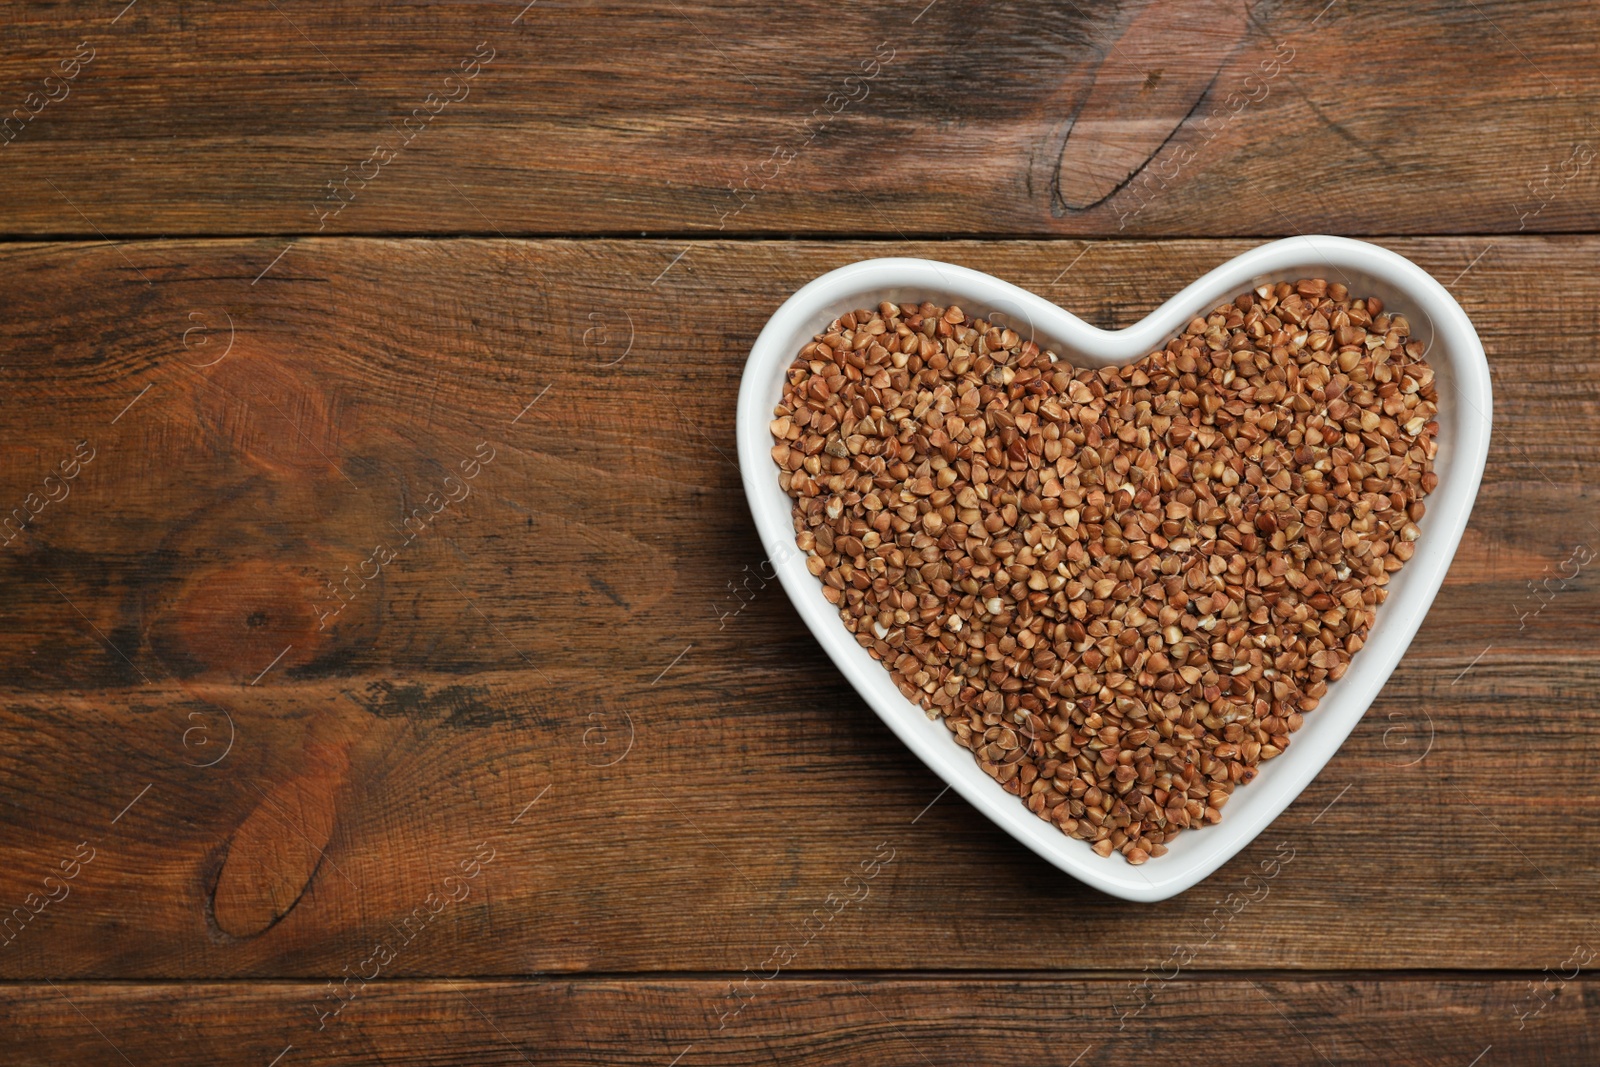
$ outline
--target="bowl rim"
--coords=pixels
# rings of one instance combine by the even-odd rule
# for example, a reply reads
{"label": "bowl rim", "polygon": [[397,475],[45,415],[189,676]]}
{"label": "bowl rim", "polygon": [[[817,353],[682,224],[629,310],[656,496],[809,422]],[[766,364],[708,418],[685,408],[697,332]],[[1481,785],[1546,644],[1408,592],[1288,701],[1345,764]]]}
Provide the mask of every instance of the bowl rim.
{"label": "bowl rim", "polygon": [[[1112,331],[1099,329],[1042,297],[984,272],[928,259],[895,257],[862,260],[825,273],[800,288],[774,312],[755,341],[744,369],[737,402],[737,446],[743,487],[767,558],[795,608],[825,651],[866,703],[922,762],[999,827],[1051,864],[1103,893],[1131,901],[1154,902],[1172,897],[1206,878],[1254,840],[1325,767],[1376,697],[1417,631],[1453,559],[1481,482],[1492,426],[1492,383],[1483,347],[1464,310],[1440,283],[1410,260],[1382,246],[1346,238],[1314,234],[1276,240],[1237,255],[1196,279],[1131,327]],[[1315,273],[1338,273],[1354,291],[1383,298],[1386,311],[1407,314],[1440,383],[1438,486],[1429,496],[1415,555],[1394,577],[1365,645],[1282,754],[1264,765],[1255,781],[1234,793],[1220,823],[1178,835],[1168,853],[1137,867],[1116,856],[1104,858],[1031,812],[983,771],[946,728],[900,694],[887,672],[845,629],[795,544],[790,502],[773,473],[769,424],[785,371],[806,342],[844,311],[904,297],[954,299],[986,316],[1012,315],[1012,327],[1081,365],[1127,364],[1161,347],[1191,319],[1265,281],[1291,280]]]}

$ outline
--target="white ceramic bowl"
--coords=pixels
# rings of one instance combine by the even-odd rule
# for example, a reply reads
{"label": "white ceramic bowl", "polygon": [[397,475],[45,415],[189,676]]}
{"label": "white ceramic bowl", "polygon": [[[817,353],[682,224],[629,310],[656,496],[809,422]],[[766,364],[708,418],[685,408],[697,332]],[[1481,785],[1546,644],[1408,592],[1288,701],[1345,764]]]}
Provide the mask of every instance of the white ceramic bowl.
{"label": "white ceramic bowl", "polygon": [[[982,272],[922,259],[874,259],[834,270],[805,285],[773,314],[752,348],[742,379],[737,411],[738,448],[744,486],[763,545],[788,595],[819,642],[857,691],[916,756],[1005,831],[1062,870],[1107,894],[1135,901],[1158,901],[1184,891],[1214,871],[1259,834],[1323,768],[1369,707],[1412,639],[1443,580],[1469,516],[1485,462],[1491,430],[1491,379],[1481,343],[1463,310],[1439,283],[1407,259],[1373,244],[1326,235],[1281,239],[1236,257],[1194,282],[1134,326],[1112,333],[1093,327],[1042,298]],[[1279,757],[1263,763],[1257,779],[1234,792],[1219,824],[1178,834],[1166,854],[1136,868],[1117,855],[1105,859],[1033,814],[978,767],[969,751],[957,745],[949,730],[902,696],[880,664],[848,633],[795,544],[790,498],[779,488],[769,427],[787,369],[802,346],[845,311],[889,301],[955,302],[971,314],[1002,321],[1076,366],[1132,363],[1163,345],[1195,316],[1265,281],[1294,280],[1308,275],[1343,281],[1354,296],[1378,295],[1388,311],[1406,314],[1436,371],[1439,399],[1438,487],[1429,496],[1415,555],[1391,581],[1364,648]]]}

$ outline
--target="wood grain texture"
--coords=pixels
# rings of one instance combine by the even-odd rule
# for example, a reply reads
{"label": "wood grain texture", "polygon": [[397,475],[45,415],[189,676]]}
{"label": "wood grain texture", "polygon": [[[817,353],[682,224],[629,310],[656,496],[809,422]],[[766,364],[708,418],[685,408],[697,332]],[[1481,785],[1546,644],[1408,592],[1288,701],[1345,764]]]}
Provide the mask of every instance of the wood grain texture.
{"label": "wood grain texture", "polygon": [[[1145,167],[1182,125],[1247,36],[1248,5],[1237,0],[1208,0],[1190,4],[1131,4],[1125,24],[1106,33],[1105,59],[1093,75],[1090,91],[1073,118],[1062,151],[1052,199],[1058,208],[1082,212],[1112,196]],[[1174,41],[1184,41],[1194,60],[1172,64]]]}
{"label": "wood grain texture", "polygon": [[338,1016],[325,1017],[334,995],[326,984],[46,984],[0,986],[9,1040],[37,1052],[12,1063],[85,1065],[255,1063],[381,1063],[401,1067],[443,1064],[706,1065],[776,1061],[795,1064],[867,1063],[898,1067],[986,1064],[1115,1066],[1177,1061],[1197,1067],[1252,1067],[1290,1063],[1375,1067],[1409,1064],[1581,1064],[1598,1056],[1596,983],[1583,979],[1564,984],[1537,1016],[1530,1013],[1528,979],[1306,977],[1181,977],[1167,984],[1126,1030],[1112,1003],[1130,1003],[1127,979],[1037,975],[1013,977],[784,977],[752,987],[742,1012],[727,1018],[729,978],[540,979],[511,982],[351,982],[351,998]]}
{"label": "wood grain texture", "polygon": [[1427,234],[1591,231],[1600,202],[1590,110],[1592,5],[1545,0],[1386,3],[1370,0],[1223,0],[1025,5],[943,0],[930,4],[796,4],[769,11],[693,0],[656,7],[602,3],[285,3],[6,4],[7,46],[0,63],[0,233],[58,236],[285,233],[576,234],[1088,235]]}
{"label": "wood grain texture", "polygon": [[1106,326],[1126,325],[1249,242],[717,243],[333,239],[12,245],[1,252],[4,435],[0,518],[23,506],[23,529],[0,552],[0,901],[7,907],[0,978],[330,977],[369,958],[375,937],[404,939],[388,976],[511,976],[539,972],[739,971],[762,966],[777,945],[806,940],[792,967],[807,969],[1157,968],[1180,945],[1205,969],[1553,968],[1596,938],[1589,885],[1597,854],[1597,591],[1590,570],[1563,584],[1575,546],[1594,545],[1600,283],[1587,272],[1600,238],[1400,239],[1386,242],[1451,284],[1478,325],[1496,373],[1496,434],[1482,496],[1452,574],[1407,658],[1340,755],[1281,820],[1213,880],[1151,908],[1100,898],[1012,843],[916,763],[838,677],[762,570],[732,455],[732,407],[745,352],[770,309],[815,273],[874,254],[931,255],[1000,274]]}
{"label": "wood grain texture", "polygon": [[[1598,1061],[1594,869],[1600,864],[1600,585],[1600,300],[1593,1],[1180,0],[642,5],[554,0],[0,3],[0,934],[0,1064],[872,1063],[1589,1065]],[[765,571],[734,461],[733,404],[745,355],[770,310],[817,273],[871,255],[921,255],[991,271],[1106,327],[1128,326],[1200,273],[1273,234],[1367,234],[1414,259],[1458,296],[1482,334],[1495,381],[1495,436],[1475,515],[1427,622],[1363,723],[1304,795],[1235,861],[1175,901],[1140,907],[1096,895],[1013,843],[917,763],[840,678]]]}

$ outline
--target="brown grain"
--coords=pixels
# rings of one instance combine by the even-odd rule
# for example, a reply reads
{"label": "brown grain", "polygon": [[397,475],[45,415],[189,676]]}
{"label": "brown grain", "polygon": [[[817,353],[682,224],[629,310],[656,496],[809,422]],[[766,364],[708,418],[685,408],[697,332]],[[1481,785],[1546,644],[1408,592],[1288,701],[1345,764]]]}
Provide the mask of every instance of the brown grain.
{"label": "brown grain", "polygon": [[940,718],[989,775],[1064,832],[1142,864],[1182,829],[1217,822],[1232,792],[1279,752],[1361,648],[1388,579],[1414,551],[1437,444],[1435,381],[1406,320],[1319,278],[1262,286],[1196,319],[1164,348],[1127,367],[1073,368],[1012,330],[935,304],[849,311],[802,349],[791,369],[772,426],[781,486],[794,498],[797,543],[847,627],[931,718]]}

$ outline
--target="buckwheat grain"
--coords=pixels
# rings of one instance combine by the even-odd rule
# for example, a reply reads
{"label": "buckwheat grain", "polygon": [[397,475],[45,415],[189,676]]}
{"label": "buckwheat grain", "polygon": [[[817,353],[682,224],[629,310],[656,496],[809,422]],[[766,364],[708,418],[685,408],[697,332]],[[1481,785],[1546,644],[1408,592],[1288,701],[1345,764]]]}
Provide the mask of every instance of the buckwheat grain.
{"label": "buckwheat grain", "polygon": [[797,544],[847,628],[887,668],[899,689],[945,725],[985,770],[1043,820],[1135,865],[1162,854],[1176,832],[1218,821],[1233,790],[1279,753],[1361,648],[1390,577],[1413,553],[1435,474],[1437,394],[1433,375],[1406,319],[1320,278],[1259,287],[1197,319],[1162,349],[1127,367],[1075,368],[1008,328],[934,303],[849,311],[802,349],[791,367],[771,426],[780,483],[793,499]]}

